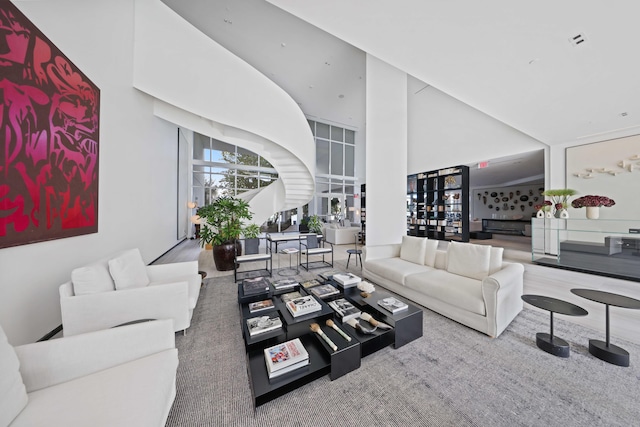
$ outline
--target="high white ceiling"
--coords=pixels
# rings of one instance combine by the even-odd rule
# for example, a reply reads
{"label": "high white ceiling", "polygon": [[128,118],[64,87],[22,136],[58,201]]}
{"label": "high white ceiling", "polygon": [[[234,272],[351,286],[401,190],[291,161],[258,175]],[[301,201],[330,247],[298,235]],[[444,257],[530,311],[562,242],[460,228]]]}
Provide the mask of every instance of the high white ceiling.
{"label": "high white ceiling", "polygon": [[[356,129],[365,129],[365,50],[463,102],[549,145],[566,142],[583,143],[636,133],[640,130],[640,100],[636,95],[640,88],[640,62],[632,51],[640,37],[633,32],[633,13],[640,8],[630,1],[617,2],[615,7],[592,1],[539,2],[525,5],[504,1],[480,2],[470,1],[400,0],[392,3],[379,0],[365,0],[306,2],[282,0],[161,0],[203,32],[276,82],[298,102],[305,114],[311,118]],[[491,160],[489,169],[472,171],[474,186],[488,186],[539,177],[543,168],[543,155],[542,151]],[[286,7],[303,18],[350,42],[345,42],[273,5]],[[586,41],[576,46],[570,44],[570,37],[581,33]]]}
{"label": "high white ceiling", "polygon": [[[549,145],[593,142],[638,133],[640,126],[640,56],[636,53],[640,38],[637,28],[637,18],[640,14],[640,3],[635,0],[608,2],[597,0],[541,0],[533,2],[459,0],[455,1],[431,0],[326,0],[320,1],[266,0],[391,64],[463,102]],[[584,41],[575,45],[574,37]]]}

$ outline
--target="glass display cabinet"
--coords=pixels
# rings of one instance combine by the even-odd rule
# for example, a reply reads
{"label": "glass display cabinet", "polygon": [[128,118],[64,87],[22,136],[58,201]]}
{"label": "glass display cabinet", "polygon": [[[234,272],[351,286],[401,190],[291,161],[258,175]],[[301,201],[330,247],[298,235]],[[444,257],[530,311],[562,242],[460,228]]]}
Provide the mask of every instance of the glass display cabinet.
{"label": "glass display cabinet", "polygon": [[567,269],[635,281],[640,281],[640,220],[588,219],[578,219],[532,218],[532,262],[541,265]]}

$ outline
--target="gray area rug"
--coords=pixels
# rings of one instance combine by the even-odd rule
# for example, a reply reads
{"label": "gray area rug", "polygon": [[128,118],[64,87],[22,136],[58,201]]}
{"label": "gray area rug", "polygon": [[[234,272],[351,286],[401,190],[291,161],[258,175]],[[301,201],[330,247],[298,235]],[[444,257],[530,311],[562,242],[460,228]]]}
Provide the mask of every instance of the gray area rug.
{"label": "gray area rug", "polygon": [[[180,362],[177,379],[177,394],[167,426],[287,426],[302,425],[325,426],[559,426],[597,426],[640,425],[640,346],[624,341],[613,342],[631,352],[631,366],[627,368],[610,365],[588,354],[588,338],[604,339],[602,331],[594,331],[555,317],[555,333],[571,343],[572,353],[566,360],[552,356],[535,347],[535,332],[549,332],[549,315],[526,308],[499,338],[492,339],[424,308],[424,337],[397,349],[386,348],[365,358],[360,368],[334,381],[326,376],[257,408],[253,408],[237,301],[237,285],[228,277],[206,279],[187,335],[176,334]],[[300,280],[313,277],[321,270],[304,273],[301,269]],[[335,267],[344,269],[344,262],[338,261]],[[357,274],[360,269],[349,268]]]}

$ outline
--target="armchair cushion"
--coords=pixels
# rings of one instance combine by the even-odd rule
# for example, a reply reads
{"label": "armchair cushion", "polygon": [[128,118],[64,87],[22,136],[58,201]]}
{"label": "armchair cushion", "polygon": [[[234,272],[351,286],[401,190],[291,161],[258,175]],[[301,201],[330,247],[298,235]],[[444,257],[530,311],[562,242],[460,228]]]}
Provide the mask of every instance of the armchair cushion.
{"label": "armchair cushion", "polygon": [[27,404],[28,399],[25,387],[19,369],[20,364],[13,347],[9,344],[4,331],[0,327],[0,426],[8,426],[12,421],[23,409]]}
{"label": "armchair cushion", "polygon": [[106,262],[97,262],[87,266],[74,269],[71,274],[73,289],[75,295],[84,295],[102,292],[112,291],[115,289],[114,282],[109,272],[108,265]]}
{"label": "armchair cushion", "polygon": [[109,260],[109,271],[115,283],[115,288],[118,290],[147,286],[149,282],[145,265],[138,249],[132,249],[124,252],[114,259]]}

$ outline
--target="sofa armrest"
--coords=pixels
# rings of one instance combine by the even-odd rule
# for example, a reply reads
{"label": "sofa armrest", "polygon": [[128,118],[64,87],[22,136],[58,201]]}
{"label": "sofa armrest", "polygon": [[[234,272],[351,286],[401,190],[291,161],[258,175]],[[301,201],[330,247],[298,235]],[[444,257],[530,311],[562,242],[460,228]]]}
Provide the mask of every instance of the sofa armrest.
{"label": "sofa armrest", "polygon": [[191,275],[198,275],[198,261],[190,261],[188,262],[183,262],[164,264],[157,264],[146,266],[147,274],[151,282],[166,280],[167,278]]}
{"label": "sofa armrest", "polygon": [[518,313],[522,310],[523,304],[521,298],[523,291],[524,265],[516,263],[503,263],[503,268],[497,272],[485,278],[482,282],[482,292],[485,303],[488,323],[488,335],[494,337],[498,336],[515,316]]}
{"label": "sofa armrest", "polygon": [[175,336],[171,319],[142,323],[41,342],[14,347],[20,362],[20,371],[28,393],[65,382],[170,349],[175,349]]}
{"label": "sofa armrest", "polygon": [[64,335],[67,336],[105,329],[131,321],[142,319],[173,319],[175,331],[186,329],[190,324],[190,314],[188,285],[186,281],[136,288],[69,297],[61,295],[60,300]]}
{"label": "sofa armrest", "polygon": [[401,244],[388,244],[386,245],[366,246],[363,251],[365,262],[368,260],[378,259],[400,257],[400,252]]}

